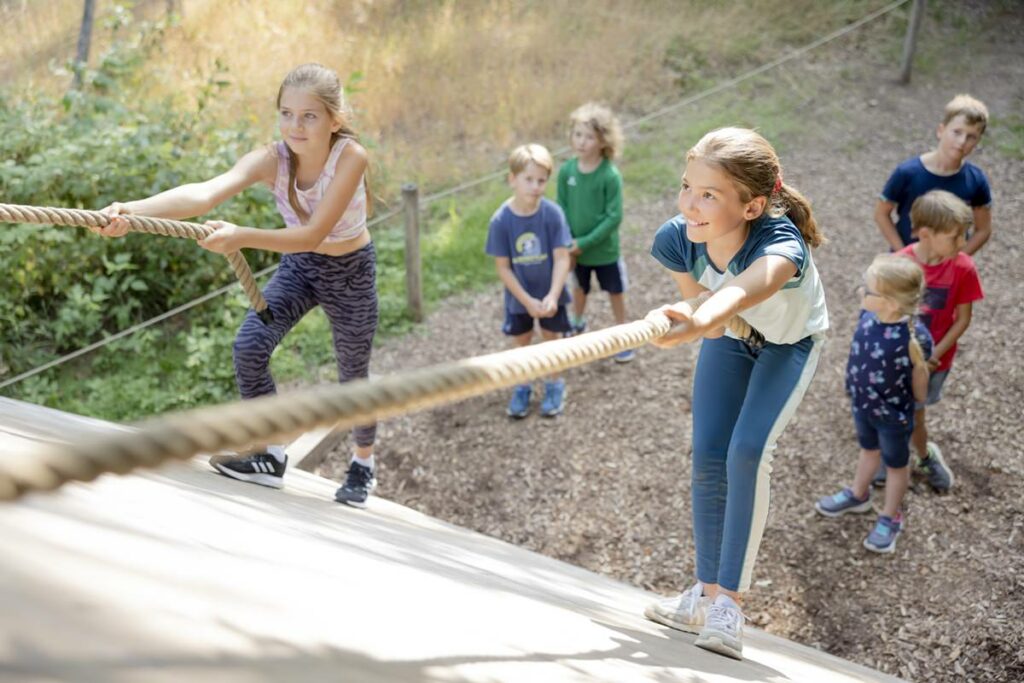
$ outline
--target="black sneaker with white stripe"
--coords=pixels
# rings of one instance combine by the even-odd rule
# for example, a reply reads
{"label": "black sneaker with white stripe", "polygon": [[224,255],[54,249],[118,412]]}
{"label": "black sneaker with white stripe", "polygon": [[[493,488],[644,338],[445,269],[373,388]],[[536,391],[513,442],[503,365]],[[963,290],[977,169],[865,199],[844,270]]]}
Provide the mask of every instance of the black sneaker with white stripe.
{"label": "black sneaker with white stripe", "polygon": [[287,463],[287,455],[282,462],[270,453],[262,452],[243,457],[223,456],[211,456],[210,463],[215,470],[224,475],[239,480],[279,489],[283,487],[283,477]]}
{"label": "black sneaker with white stripe", "polygon": [[363,466],[355,462],[351,462],[345,483],[335,492],[335,500],[359,508],[365,508],[367,499],[377,484],[374,469]]}

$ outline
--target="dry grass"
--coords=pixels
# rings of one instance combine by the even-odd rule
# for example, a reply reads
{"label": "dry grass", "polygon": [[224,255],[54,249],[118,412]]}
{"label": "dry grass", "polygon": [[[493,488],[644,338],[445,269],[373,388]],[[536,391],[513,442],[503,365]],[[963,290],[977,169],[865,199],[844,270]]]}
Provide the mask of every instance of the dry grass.
{"label": "dry grass", "polygon": [[[168,33],[160,56],[146,65],[141,96],[192,99],[220,62],[233,84],[208,110],[211,116],[235,119],[245,115],[258,130],[273,134],[271,104],[279,81],[291,66],[309,60],[332,65],[342,76],[363,73],[363,89],[350,97],[358,113],[357,126],[376,143],[375,157],[395,181],[414,178],[431,187],[445,186],[501,164],[506,149],[529,138],[560,146],[566,115],[588,98],[606,101],[626,114],[645,111],[708,78],[733,72],[743,63],[758,63],[884,4],[883,0],[844,0],[827,4],[809,0],[727,1],[710,6],[693,0],[655,0],[630,4],[615,0],[574,0],[468,2],[413,0],[280,0],[185,0],[185,21]],[[62,61],[73,53],[82,0],[56,0],[48,3],[0,2],[0,47],[10,75],[33,87],[60,91],[67,81],[47,73],[47,61]],[[163,11],[164,2],[141,2],[136,14],[155,16]],[[98,30],[92,55],[101,54],[107,38]],[[109,11],[107,3],[99,3],[100,12]]]}

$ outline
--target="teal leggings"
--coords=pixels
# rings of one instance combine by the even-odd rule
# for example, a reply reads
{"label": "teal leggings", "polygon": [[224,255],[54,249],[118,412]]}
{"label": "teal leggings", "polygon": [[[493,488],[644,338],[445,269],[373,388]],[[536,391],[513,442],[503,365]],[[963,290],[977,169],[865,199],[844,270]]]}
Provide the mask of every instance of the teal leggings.
{"label": "teal leggings", "polygon": [[767,520],[772,453],[777,439],[792,417],[812,379],[823,342],[809,337],[788,345],[766,343],[759,351],[736,339],[723,337],[703,340],[695,372],[693,395],[693,452],[692,485],[693,526],[697,558],[697,579],[706,584],[717,584],[730,591],[744,592],[749,588],[753,566]]}

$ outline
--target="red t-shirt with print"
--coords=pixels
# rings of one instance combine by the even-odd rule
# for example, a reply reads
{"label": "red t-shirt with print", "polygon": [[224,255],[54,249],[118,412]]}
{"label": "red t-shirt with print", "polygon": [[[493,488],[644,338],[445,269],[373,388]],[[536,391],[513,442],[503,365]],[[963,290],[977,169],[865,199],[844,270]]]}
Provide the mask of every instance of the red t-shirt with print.
{"label": "red t-shirt with print", "polygon": [[[972,257],[960,251],[956,256],[937,264],[927,264],[920,261],[915,252],[915,244],[911,244],[898,252],[911,258],[923,269],[926,283],[926,292],[919,313],[920,318],[934,338],[934,342],[937,346],[956,320],[956,309],[958,305],[975,302],[984,298],[983,291]],[[941,358],[936,372],[946,371],[951,368],[957,347],[955,343]]]}

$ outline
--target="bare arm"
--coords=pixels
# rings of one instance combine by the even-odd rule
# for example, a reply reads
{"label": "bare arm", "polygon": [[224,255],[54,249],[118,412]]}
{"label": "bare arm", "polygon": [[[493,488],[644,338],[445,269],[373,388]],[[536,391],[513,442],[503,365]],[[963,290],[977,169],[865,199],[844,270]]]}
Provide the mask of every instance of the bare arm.
{"label": "bare arm", "polygon": [[894,251],[898,251],[905,246],[895,224],[892,219],[892,214],[896,207],[894,203],[889,201],[880,199],[877,204],[874,213],[874,218],[884,239]]}
{"label": "bare arm", "polygon": [[182,185],[142,200],[111,204],[102,211],[111,217],[111,222],[103,228],[92,228],[95,233],[110,237],[121,236],[128,232],[128,222],[116,216],[129,213],[162,218],[185,219],[203,214],[258,182],[273,182],[277,162],[268,147],[251,151],[240,158],[230,170],[206,181]]}
{"label": "bare arm", "polygon": [[991,206],[986,206],[973,208],[974,231],[970,239],[962,250],[969,255],[973,255],[991,238],[992,230],[991,225],[992,221]]}
{"label": "bare arm", "polygon": [[[365,149],[359,144],[352,142],[345,147],[338,160],[334,177],[325,191],[323,199],[305,224],[286,230],[266,230],[244,227],[236,227],[236,236],[231,241],[232,251],[242,248],[253,248],[285,253],[305,252],[313,250],[322,243],[348,207],[359,186],[367,167],[368,159]],[[203,246],[209,247],[210,237],[203,241]]]}
{"label": "bare arm", "polygon": [[938,362],[956,343],[969,326],[971,321],[972,315],[973,304],[969,302],[957,305],[956,310],[956,318],[954,322],[942,339],[935,344],[932,353],[932,358],[937,366]]}
{"label": "bare arm", "polygon": [[914,398],[917,403],[924,403],[927,397],[930,371],[929,373],[927,362],[913,367],[912,374],[912,393]]}
{"label": "bare arm", "polygon": [[554,261],[551,286],[547,298],[553,298],[557,306],[557,301],[563,292],[570,268],[570,261],[569,248],[563,247],[558,247],[553,250],[553,261]]}

